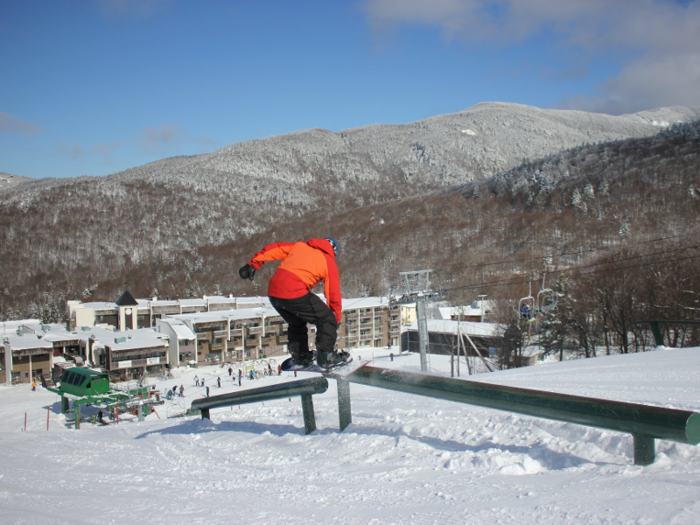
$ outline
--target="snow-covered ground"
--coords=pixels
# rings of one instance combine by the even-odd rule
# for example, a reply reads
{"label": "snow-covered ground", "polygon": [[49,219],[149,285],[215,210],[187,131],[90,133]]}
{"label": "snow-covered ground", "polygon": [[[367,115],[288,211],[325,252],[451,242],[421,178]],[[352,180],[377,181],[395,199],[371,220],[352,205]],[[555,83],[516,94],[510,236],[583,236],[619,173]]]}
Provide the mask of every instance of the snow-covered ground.
{"label": "snow-covered ground", "polygon": [[[122,421],[119,425],[95,426],[85,421],[79,431],[67,426],[56,395],[41,389],[34,393],[29,386],[0,387],[0,524],[9,524],[251,524],[557,524],[696,524],[700,513],[700,447],[657,440],[657,461],[647,468],[633,465],[631,436],[623,434],[351,384],[353,424],[339,433],[335,380],[325,394],[313,396],[318,431],[304,436],[301,402],[296,398],[211,410],[212,422],[192,417],[171,418],[205,393],[194,386],[194,374],[206,377],[212,395],[294,379],[291,373],[253,381],[244,379],[242,388],[229,378],[226,368],[178,370],[179,377],[156,384],[159,389],[184,384],[186,398],[166,403],[144,421]],[[700,349],[666,349],[647,353],[547,364],[474,377],[482,381],[700,411]],[[400,356],[391,361],[384,350],[372,351],[377,366],[419,371],[418,356]],[[449,363],[444,357],[431,356],[431,373],[448,375]],[[222,388],[216,388],[216,375],[222,376]]]}

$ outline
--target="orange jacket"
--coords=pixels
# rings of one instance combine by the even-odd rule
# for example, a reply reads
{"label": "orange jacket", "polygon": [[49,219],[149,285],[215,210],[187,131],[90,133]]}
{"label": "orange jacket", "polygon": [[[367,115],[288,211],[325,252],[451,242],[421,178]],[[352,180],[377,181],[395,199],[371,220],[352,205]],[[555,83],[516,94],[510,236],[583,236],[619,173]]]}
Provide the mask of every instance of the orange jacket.
{"label": "orange jacket", "polygon": [[325,239],[311,239],[306,242],[301,241],[294,243],[275,243],[267,245],[253,257],[249,263],[258,269],[267,261],[278,260],[283,260],[268,284],[268,296],[286,299],[291,299],[305,296],[319,281],[324,281],[324,293],[328,305],[334,313],[339,324],[341,319],[342,300],[340,290],[339,273],[331,243]]}

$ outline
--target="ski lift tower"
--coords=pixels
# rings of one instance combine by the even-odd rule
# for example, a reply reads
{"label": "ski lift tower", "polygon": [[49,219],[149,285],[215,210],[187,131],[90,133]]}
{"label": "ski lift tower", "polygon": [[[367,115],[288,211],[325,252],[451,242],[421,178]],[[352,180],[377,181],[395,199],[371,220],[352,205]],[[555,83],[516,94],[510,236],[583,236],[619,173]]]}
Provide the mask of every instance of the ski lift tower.
{"label": "ski lift tower", "polygon": [[392,298],[392,304],[397,304],[416,303],[416,309],[418,330],[421,372],[428,373],[427,354],[429,339],[427,326],[426,305],[427,301],[445,297],[445,293],[441,291],[431,291],[430,286],[430,272],[433,270],[418,270],[420,271],[400,272],[399,275],[404,279],[405,292],[403,296],[399,299]]}

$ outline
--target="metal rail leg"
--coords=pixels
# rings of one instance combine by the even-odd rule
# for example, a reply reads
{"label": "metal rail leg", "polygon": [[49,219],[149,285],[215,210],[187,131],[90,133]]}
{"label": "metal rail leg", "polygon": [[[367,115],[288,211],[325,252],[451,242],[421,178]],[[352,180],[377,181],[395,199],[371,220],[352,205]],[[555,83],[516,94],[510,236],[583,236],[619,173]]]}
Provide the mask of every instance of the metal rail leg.
{"label": "metal rail leg", "polygon": [[306,434],[310,434],[316,430],[316,426],[312,395],[310,394],[302,394],[301,397],[303,414],[305,431]]}
{"label": "metal rail leg", "polygon": [[652,437],[633,434],[634,462],[635,465],[646,466],[651,465],[655,460],[655,441]]}
{"label": "metal rail leg", "polygon": [[340,431],[342,431],[352,423],[350,388],[350,384],[348,380],[338,379],[337,382],[338,399],[339,421]]}

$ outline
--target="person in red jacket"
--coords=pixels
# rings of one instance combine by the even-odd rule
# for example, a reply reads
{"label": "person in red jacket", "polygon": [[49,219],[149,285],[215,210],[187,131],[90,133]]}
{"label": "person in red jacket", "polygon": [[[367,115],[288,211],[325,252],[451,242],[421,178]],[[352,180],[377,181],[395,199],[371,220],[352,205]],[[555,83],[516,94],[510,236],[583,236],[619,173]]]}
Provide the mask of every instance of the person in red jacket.
{"label": "person in red jacket", "polygon": [[[255,273],[266,261],[282,260],[268,286],[268,294],[271,304],[288,324],[288,348],[295,365],[302,367],[312,364],[314,360],[314,354],[309,348],[307,323],[317,326],[316,338],[317,364],[325,369],[340,366],[351,359],[346,351],[335,351],[338,327],[341,319],[341,298],[338,266],[335,261],[338,251],[338,243],[331,238],[321,239],[314,238],[304,242],[268,244],[238,271],[241,278],[253,280]],[[325,303],[315,294],[310,291],[321,280],[324,284]]]}

